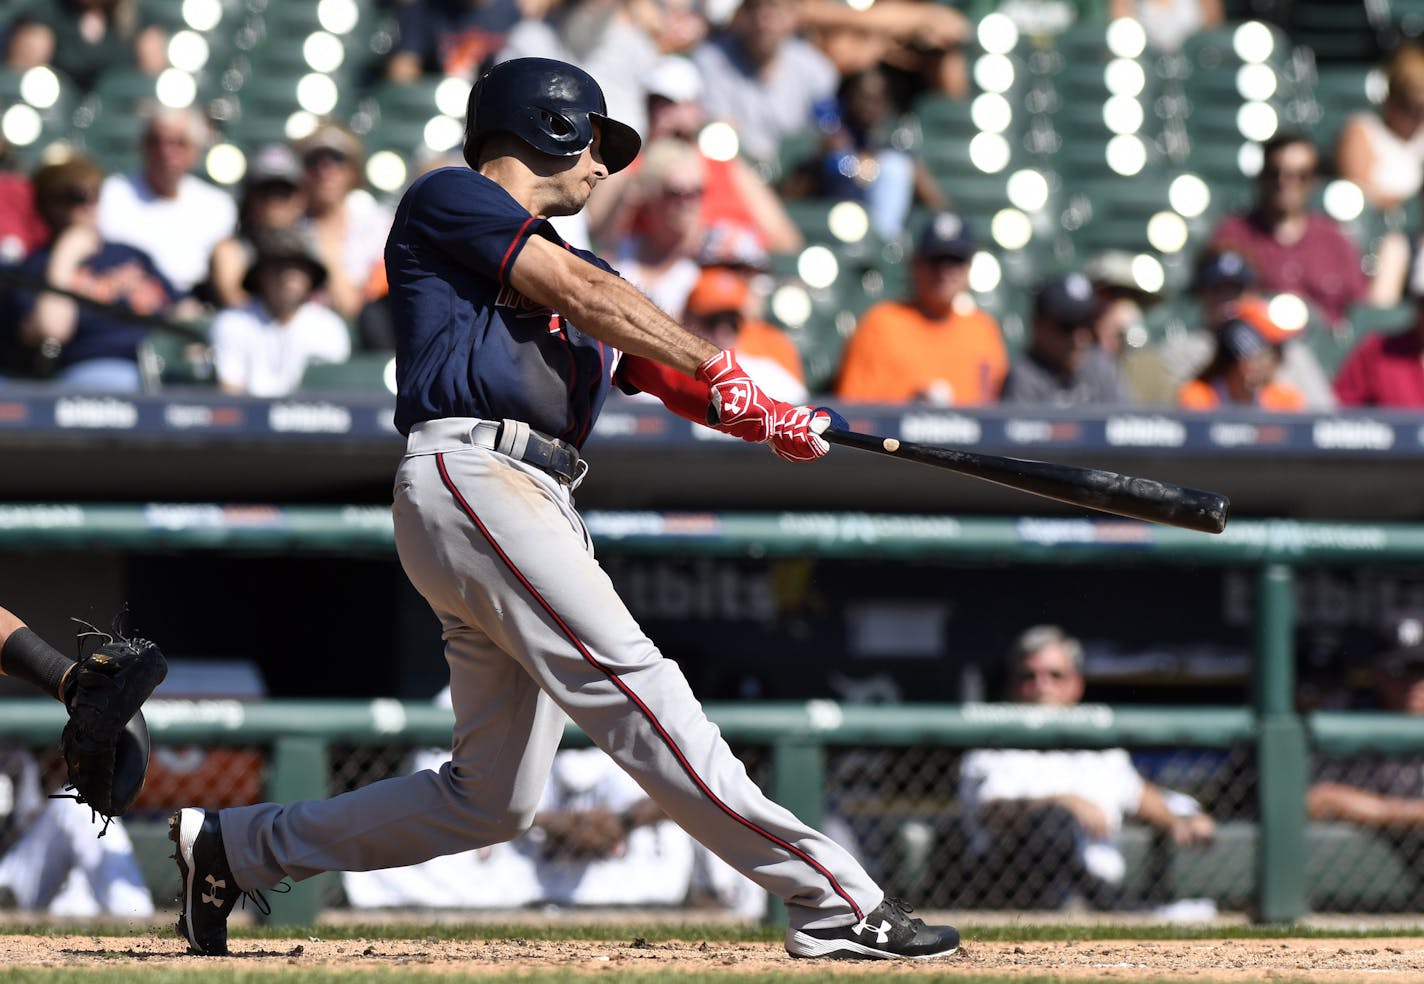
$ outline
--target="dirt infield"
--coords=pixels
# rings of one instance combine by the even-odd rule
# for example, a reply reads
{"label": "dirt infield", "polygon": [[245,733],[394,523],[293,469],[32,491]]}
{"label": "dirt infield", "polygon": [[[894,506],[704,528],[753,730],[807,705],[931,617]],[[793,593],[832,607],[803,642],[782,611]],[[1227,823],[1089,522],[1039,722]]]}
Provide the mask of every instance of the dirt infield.
{"label": "dirt infield", "polygon": [[[128,937],[0,935],[0,965],[8,968],[111,968],[126,958],[145,968],[280,970],[339,967],[344,971],[405,968],[432,974],[505,975],[521,972],[556,972],[574,977],[590,974],[770,974],[811,979],[864,974],[867,966],[790,960],[776,943],[486,940],[482,941],[402,940],[237,939],[233,943],[233,956],[223,961],[189,956],[173,935],[157,932]],[[1360,938],[1009,942],[967,940],[960,954],[949,961],[877,967],[878,975],[908,976],[949,971],[976,975],[1043,976],[1073,980],[1087,979],[1336,982],[1368,980],[1424,982],[1424,937]]]}

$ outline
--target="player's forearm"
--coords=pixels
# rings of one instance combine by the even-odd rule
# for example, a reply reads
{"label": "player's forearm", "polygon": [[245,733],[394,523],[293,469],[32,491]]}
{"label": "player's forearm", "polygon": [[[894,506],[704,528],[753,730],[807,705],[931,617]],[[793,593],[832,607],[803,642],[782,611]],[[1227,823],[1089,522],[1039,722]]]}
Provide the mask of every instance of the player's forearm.
{"label": "player's forearm", "polygon": [[1177,818],[1158,789],[1150,783],[1145,782],[1136,813],[1139,819],[1161,830],[1170,831]]}
{"label": "player's forearm", "polygon": [[669,366],[689,376],[703,363],[718,353],[717,346],[689,332],[662,311],[633,285],[590,266],[591,277],[560,309],[582,330],[626,353],[645,357]]}
{"label": "player's forearm", "polygon": [[75,332],[78,316],[78,305],[74,300],[57,294],[45,293],[40,296],[29,314],[22,321],[20,331],[22,341],[31,346],[37,346],[48,340],[54,340],[62,344],[68,342]]}
{"label": "player's forearm", "polygon": [[531,237],[519,253],[509,273],[509,284],[525,297],[559,312],[584,332],[628,354],[643,356],[689,375],[720,351],[716,346],[686,331],[633,285],[541,237]]}
{"label": "player's forearm", "polygon": [[1311,787],[1307,794],[1307,811],[1310,818],[1317,820],[1343,820],[1378,828],[1400,828],[1424,825],[1424,800],[1400,797],[1387,796],[1339,783],[1320,783]]}
{"label": "player's forearm", "polygon": [[23,620],[4,608],[0,608],[0,675],[25,680],[52,697],[62,700],[64,683],[73,662],[34,633]]}
{"label": "player's forearm", "polygon": [[[4,644],[14,632],[26,627],[26,623],[7,609],[0,607],[0,649],[3,649]],[[0,673],[3,673],[3,664],[0,664]]]}

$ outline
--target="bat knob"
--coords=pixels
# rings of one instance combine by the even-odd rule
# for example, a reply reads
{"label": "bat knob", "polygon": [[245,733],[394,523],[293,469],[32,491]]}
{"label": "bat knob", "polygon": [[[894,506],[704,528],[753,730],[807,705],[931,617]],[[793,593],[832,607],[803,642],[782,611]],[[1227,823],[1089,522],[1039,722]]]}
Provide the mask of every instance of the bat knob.
{"label": "bat knob", "polygon": [[824,414],[828,416],[830,420],[829,428],[841,431],[848,431],[850,428],[847,420],[832,408],[824,406],[814,407],[813,416]]}

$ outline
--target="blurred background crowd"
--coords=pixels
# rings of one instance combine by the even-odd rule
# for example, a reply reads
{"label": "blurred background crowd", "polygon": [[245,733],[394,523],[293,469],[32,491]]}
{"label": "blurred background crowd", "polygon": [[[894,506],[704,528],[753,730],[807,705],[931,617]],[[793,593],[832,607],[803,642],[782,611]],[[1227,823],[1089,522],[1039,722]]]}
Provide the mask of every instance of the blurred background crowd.
{"label": "blurred background crowd", "polygon": [[1238,404],[1274,411],[1424,405],[1417,298],[1424,145],[1424,5],[1405,0],[1347,5],[1318,0],[374,0],[15,0],[1,6],[0,375],[94,389],[136,390],[189,382],[257,396],[281,396],[319,379],[380,390],[393,346],[381,257],[393,205],[411,179],[429,168],[456,165],[469,83],[494,61],[533,54],[577,62],[604,85],[612,115],[636,127],[646,142],[636,165],[600,186],[583,214],[557,223],[569,242],[596,247],[668,312],[742,356],[778,395],[833,394],[847,401],[965,406],[995,403],[1173,405],[1197,411]]}

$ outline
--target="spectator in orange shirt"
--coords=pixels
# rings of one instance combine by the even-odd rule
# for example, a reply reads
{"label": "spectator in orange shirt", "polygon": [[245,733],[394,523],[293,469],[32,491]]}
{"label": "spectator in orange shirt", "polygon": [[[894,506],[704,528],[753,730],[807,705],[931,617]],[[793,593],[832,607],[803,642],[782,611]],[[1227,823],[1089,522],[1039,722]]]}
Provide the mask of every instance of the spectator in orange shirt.
{"label": "spectator in orange shirt", "polygon": [[836,387],[837,396],[846,401],[897,403],[923,401],[938,405],[974,406],[994,402],[1007,372],[1008,358],[999,323],[990,315],[974,306],[967,291],[970,262],[978,247],[971,230],[957,214],[943,211],[934,217],[920,236],[912,263],[912,297],[904,301],[883,301],[865,311],[844,355]]}
{"label": "spectator in orange shirt", "polygon": [[703,270],[686,301],[683,317],[683,324],[689,331],[713,342],[722,348],[734,350],[739,362],[767,393],[780,400],[803,403],[808,399],[799,353],[790,338],[772,326],[748,316],[750,288],[742,275],[729,268],[710,267]]}
{"label": "spectator in orange shirt", "polygon": [[1305,400],[1299,390],[1289,384],[1273,379],[1281,363],[1280,346],[1272,344],[1252,323],[1233,317],[1222,322],[1215,331],[1216,348],[1212,359],[1196,378],[1184,384],[1178,391],[1178,403],[1183,409],[1208,411],[1230,406],[1249,406],[1271,411],[1297,412],[1305,408]]}

